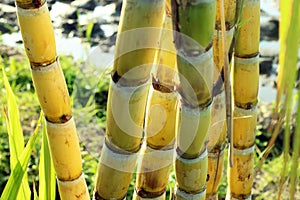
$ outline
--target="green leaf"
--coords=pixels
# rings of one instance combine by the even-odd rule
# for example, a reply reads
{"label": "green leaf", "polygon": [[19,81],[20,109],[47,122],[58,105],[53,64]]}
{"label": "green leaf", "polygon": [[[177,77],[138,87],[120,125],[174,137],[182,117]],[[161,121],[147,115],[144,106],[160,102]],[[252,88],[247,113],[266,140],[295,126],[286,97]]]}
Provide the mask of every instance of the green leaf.
{"label": "green leaf", "polygon": [[[290,134],[291,121],[291,117],[293,105],[293,94],[294,84],[297,74],[297,63],[299,47],[300,33],[300,2],[296,0],[287,0],[281,1],[280,8],[281,12],[280,27],[280,45],[279,66],[280,64],[278,79],[278,90],[276,100],[276,114],[278,111],[280,105],[281,107],[279,119],[286,119],[285,125],[284,140],[284,159],[283,166],[279,188],[279,195],[280,197],[282,192],[284,183],[286,179],[287,169],[288,171],[287,165],[289,158]],[[291,182],[290,199],[294,199],[294,192],[295,183]],[[293,174],[293,168],[291,176],[292,180],[294,179]],[[299,147],[294,147],[294,151]],[[297,159],[294,157],[293,162]],[[294,138],[298,140],[300,138]],[[295,157],[295,151],[294,154]]]}
{"label": "green leaf", "polygon": [[[37,138],[40,124],[41,122],[42,117],[41,115],[38,121],[38,125],[35,130],[33,134],[31,136],[25,148],[22,152],[17,162],[7,183],[1,196],[1,200],[13,199],[17,199],[20,187],[21,187],[23,178],[26,173],[27,169],[27,167],[31,153],[34,147],[34,144]],[[29,199],[31,198],[25,197],[24,200]]]}
{"label": "green leaf", "polygon": [[[13,92],[6,75],[4,69],[2,69],[3,79],[6,91],[7,105],[7,110],[5,110],[6,122],[8,135],[9,135],[10,157],[10,166],[11,172],[19,163],[18,159],[22,152],[24,148],[24,140],[23,133],[21,127],[18,107],[17,105],[16,98],[13,93]],[[29,186],[28,181],[27,174],[26,171],[21,185],[21,189],[18,196],[17,197],[18,200],[30,199],[31,192]]]}
{"label": "green leaf", "polygon": [[45,119],[43,119],[42,122],[42,144],[40,157],[39,170],[39,178],[40,182],[39,187],[39,195],[40,199],[47,200],[51,200],[55,199],[56,191],[56,183],[54,167],[51,159],[47,136],[46,131],[46,126]]}

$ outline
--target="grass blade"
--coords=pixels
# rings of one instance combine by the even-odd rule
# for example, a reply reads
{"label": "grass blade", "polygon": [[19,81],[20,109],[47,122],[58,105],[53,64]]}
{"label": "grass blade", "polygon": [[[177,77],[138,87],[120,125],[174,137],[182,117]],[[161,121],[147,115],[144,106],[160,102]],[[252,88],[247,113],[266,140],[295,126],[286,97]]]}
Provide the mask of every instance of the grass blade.
{"label": "grass blade", "polygon": [[[24,140],[23,133],[21,127],[18,107],[17,105],[16,98],[13,93],[13,92],[6,75],[4,69],[2,69],[3,79],[6,91],[7,105],[7,109],[5,114],[6,118],[7,130],[9,136],[10,156],[10,166],[11,172],[15,167],[15,166],[19,164],[19,163],[18,159],[22,152],[24,148]],[[30,199],[31,192],[29,186],[28,182],[27,173],[25,173],[21,186],[21,189],[19,194],[16,198],[22,200],[26,199]]]}
{"label": "grass blade", "polygon": [[46,126],[45,119],[43,119],[42,122],[42,144],[40,157],[39,168],[39,181],[40,179],[39,186],[39,195],[40,199],[47,200],[51,200],[55,199],[56,189],[56,183],[54,167],[50,156],[50,150],[48,145],[48,141],[46,133]]}
{"label": "grass blade", "polygon": [[[40,124],[41,122],[42,117],[41,115],[38,121],[38,125],[35,130],[33,134],[31,136],[26,146],[20,156],[17,160],[17,162],[7,183],[1,196],[1,200],[13,199],[17,199],[20,187],[21,187],[23,178],[26,173],[27,169],[27,167],[31,153],[34,147],[34,144],[37,138]],[[29,199],[31,199],[27,197],[23,200]]]}
{"label": "grass blade", "polygon": [[[278,199],[280,199],[281,193],[284,183],[286,179],[287,169],[287,165],[289,158],[290,132],[291,116],[291,112],[293,104],[293,94],[294,82],[296,78],[297,72],[297,64],[298,54],[300,35],[300,26],[299,22],[300,16],[300,2],[296,0],[287,0],[285,1],[281,1],[280,7],[281,11],[280,38],[280,50],[279,61],[280,66],[278,80],[278,89],[276,103],[276,114],[278,111],[280,105],[284,115],[286,119],[284,137],[284,160],[279,189]],[[292,192],[293,189],[291,189],[290,199],[294,199]],[[296,183],[291,183],[291,188],[294,188],[292,185]],[[298,140],[300,138],[294,138]],[[291,177],[292,179],[295,177]],[[294,154],[295,157],[295,151]]]}

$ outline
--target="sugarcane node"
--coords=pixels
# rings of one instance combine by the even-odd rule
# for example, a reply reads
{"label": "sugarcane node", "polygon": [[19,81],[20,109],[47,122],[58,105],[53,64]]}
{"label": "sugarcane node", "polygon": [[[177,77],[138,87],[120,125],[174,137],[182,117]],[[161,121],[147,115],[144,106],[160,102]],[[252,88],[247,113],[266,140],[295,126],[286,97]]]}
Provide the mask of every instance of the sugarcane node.
{"label": "sugarcane node", "polygon": [[152,77],[152,85],[154,89],[163,93],[170,93],[175,91],[175,86],[169,85],[169,86],[164,84],[159,81],[159,79],[156,79],[153,75]]}
{"label": "sugarcane node", "polygon": [[116,146],[116,145],[109,141],[110,140],[106,137],[105,136],[105,141],[104,141],[106,146],[107,146],[108,149],[115,153],[125,155],[131,155],[136,153],[140,151],[138,150],[140,150],[142,145],[142,140],[141,142],[137,149],[136,149],[132,151],[127,151],[120,148]]}
{"label": "sugarcane node", "polygon": [[208,152],[208,157],[218,157],[223,155],[224,153],[224,151],[226,147],[226,143],[224,142],[220,145],[218,145],[216,146]]}
{"label": "sugarcane node", "polygon": [[[142,198],[155,198],[159,197],[165,193],[166,188],[165,187],[162,191],[156,192],[148,192],[146,191],[142,188],[135,188],[137,195]],[[151,185],[151,183],[148,184]]]}
{"label": "sugarcane node", "polygon": [[[92,200],[107,200],[103,198],[98,194],[98,192],[97,191],[94,191]],[[126,199],[126,194],[125,196],[119,199],[117,199],[113,198],[116,200],[122,200]]]}
{"label": "sugarcane node", "polygon": [[[234,25],[234,24],[229,23],[231,22],[225,21],[225,30],[228,31],[235,26]],[[216,23],[215,25],[215,29],[217,32],[221,32],[221,23]]]}
{"label": "sugarcane node", "polygon": [[50,120],[45,114],[45,119],[49,122],[59,124],[65,123],[69,121],[72,117],[72,115],[62,114],[64,115],[60,116],[57,120]]}
{"label": "sugarcane node", "polygon": [[112,80],[114,83],[120,85],[118,86],[129,87],[134,87],[139,86],[145,84],[148,80],[149,79],[141,80],[129,80],[121,76],[117,73],[118,72],[114,70],[114,71],[111,72],[111,76]]}
{"label": "sugarcane node", "polygon": [[21,8],[26,9],[34,9],[42,7],[44,4],[45,2],[46,4],[46,0],[16,0],[16,5]]}
{"label": "sugarcane node", "polygon": [[176,85],[176,90],[180,95],[180,100],[182,105],[189,108],[198,108],[200,112],[204,110],[212,104],[213,100],[212,96],[211,98],[210,98],[205,102],[201,104],[193,102],[191,102],[184,96],[184,92],[183,92],[181,87],[179,86],[181,85],[177,86]]}
{"label": "sugarcane node", "polygon": [[251,193],[249,194],[242,194],[238,195],[231,192],[230,196],[231,194],[231,200],[251,200]]}
{"label": "sugarcane node", "polygon": [[65,123],[69,121],[72,117],[73,116],[69,115],[64,114],[59,118],[61,121],[61,123]]}
{"label": "sugarcane node", "polygon": [[160,150],[165,151],[169,150],[174,149],[175,140],[173,140],[172,143],[165,146],[159,146],[149,143],[147,143],[147,146],[155,150]]}
{"label": "sugarcane node", "polygon": [[34,62],[30,61],[30,65],[32,70],[41,70],[46,67],[53,64],[54,62],[58,62],[58,58],[57,55],[54,59],[41,63]]}
{"label": "sugarcane node", "polygon": [[205,141],[204,146],[200,152],[196,154],[192,155],[191,154],[187,154],[184,152],[178,147],[176,148],[176,152],[178,156],[182,158],[187,160],[191,160],[196,159],[202,156],[202,154],[206,152],[207,151],[206,147],[207,141],[206,143]]}
{"label": "sugarcane node", "polygon": [[241,103],[235,102],[235,107],[236,105],[239,109],[240,108],[247,110],[250,110],[256,107],[258,102],[258,100],[254,101],[256,102]]}
{"label": "sugarcane node", "polygon": [[244,59],[251,59],[256,57],[261,53],[257,52],[256,53],[244,55],[243,53],[243,55],[235,54],[236,57]]}
{"label": "sugarcane node", "polygon": [[[206,186],[205,186],[199,191],[186,191],[183,189],[179,187],[181,186],[177,185],[176,190],[176,194],[178,194],[178,195],[186,198],[187,199],[191,199],[192,196],[193,200],[194,198],[197,199],[196,195],[197,196],[199,197],[197,198],[204,196],[205,196],[206,192]],[[189,196],[190,198],[186,197]]]}
{"label": "sugarcane node", "polygon": [[239,155],[248,155],[253,153],[255,148],[255,145],[253,141],[253,144],[250,146],[240,146],[234,145],[233,149],[233,153]]}

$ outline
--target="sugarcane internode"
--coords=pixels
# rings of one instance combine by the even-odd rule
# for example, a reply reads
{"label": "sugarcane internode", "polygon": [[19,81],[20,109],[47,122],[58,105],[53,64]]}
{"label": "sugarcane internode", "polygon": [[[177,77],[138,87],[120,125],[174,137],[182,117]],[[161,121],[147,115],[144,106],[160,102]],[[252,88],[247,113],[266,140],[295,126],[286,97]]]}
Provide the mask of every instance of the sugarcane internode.
{"label": "sugarcane internode", "polygon": [[[242,5],[238,5],[238,6],[242,7],[242,15],[240,21],[241,25],[239,26],[238,33],[238,37],[236,38],[235,49],[235,55],[239,57],[244,57],[248,58],[255,57],[258,53],[259,49],[260,35],[260,0],[244,0]],[[238,4],[241,4],[241,1],[238,1]]]}

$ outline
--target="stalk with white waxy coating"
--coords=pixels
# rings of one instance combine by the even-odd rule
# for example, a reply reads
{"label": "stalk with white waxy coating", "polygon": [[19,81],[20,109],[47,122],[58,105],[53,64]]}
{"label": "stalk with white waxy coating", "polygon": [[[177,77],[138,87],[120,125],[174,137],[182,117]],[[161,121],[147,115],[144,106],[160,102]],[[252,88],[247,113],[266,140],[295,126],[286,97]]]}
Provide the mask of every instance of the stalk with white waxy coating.
{"label": "stalk with white waxy coating", "polygon": [[177,95],[174,90],[175,86],[176,64],[176,53],[173,41],[172,23],[171,14],[171,8],[170,1],[167,0],[164,21],[160,44],[160,48],[157,52],[156,65],[152,77],[152,84],[150,90],[148,99],[145,130],[146,144],[142,152],[142,158],[139,164],[135,191],[136,191],[134,199],[148,199],[150,198],[154,200],[165,199],[166,187],[168,183],[170,170],[173,164],[174,144],[175,140],[178,111],[178,106]]}
{"label": "stalk with white waxy coating", "polygon": [[115,57],[111,80],[107,105],[107,120],[105,142],[104,150],[102,152],[98,167],[95,186],[94,199],[121,199],[125,198],[133,174],[143,138],[143,132],[146,102],[148,96],[150,72],[155,59],[160,37],[165,5],[165,0],[125,0],[123,4],[116,44]]}
{"label": "stalk with white waxy coating", "polygon": [[212,43],[214,32],[216,8],[216,0],[178,0],[180,1],[172,0],[173,27],[175,31],[174,40],[177,52],[177,66],[180,83],[177,88],[181,96],[181,102],[177,140],[177,155],[175,165],[177,185],[176,194],[176,199],[205,199],[206,193],[206,183],[208,162],[206,146],[211,118],[211,110],[214,67],[212,49]]}
{"label": "stalk with white waxy coating", "polygon": [[234,167],[229,169],[229,188],[230,192],[228,195],[229,199],[251,199],[254,173],[254,149],[257,118],[257,102],[259,74],[259,48],[260,26],[260,0],[241,0],[237,2],[242,12],[238,34],[234,48],[233,82],[234,110],[233,132],[233,136],[232,140],[233,144],[234,163]]}

